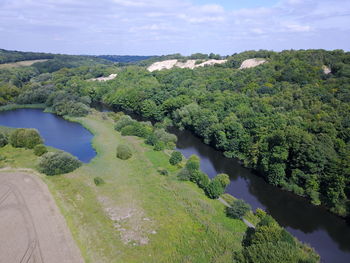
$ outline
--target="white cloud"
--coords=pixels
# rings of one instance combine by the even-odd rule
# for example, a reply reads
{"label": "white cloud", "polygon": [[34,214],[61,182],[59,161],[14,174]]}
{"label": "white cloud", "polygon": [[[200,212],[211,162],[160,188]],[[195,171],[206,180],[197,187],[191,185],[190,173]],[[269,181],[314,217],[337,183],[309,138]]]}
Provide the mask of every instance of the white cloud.
{"label": "white cloud", "polygon": [[320,47],[329,48],[348,48],[347,44],[350,40],[350,0],[282,0],[272,7],[246,8],[235,10],[228,10],[214,1],[210,4],[197,5],[189,0],[29,0],[0,0],[0,47],[14,49],[51,51],[58,50],[62,52],[132,54],[142,54],[211,52],[232,53],[246,49],[255,49],[266,48],[271,49]]}

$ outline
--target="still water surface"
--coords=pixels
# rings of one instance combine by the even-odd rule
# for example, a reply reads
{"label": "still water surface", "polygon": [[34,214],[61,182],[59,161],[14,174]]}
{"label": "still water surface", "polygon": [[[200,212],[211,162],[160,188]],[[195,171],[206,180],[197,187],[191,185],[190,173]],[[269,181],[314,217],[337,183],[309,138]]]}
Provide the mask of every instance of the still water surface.
{"label": "still water surface", "polygon": [[19,109],[15,110],[0,112],[0,125],[17,128],[36,128],[44,139],[46,145],[54,147],[70,153],[75,156],[80,160],[87,163],[96,155],[91,143],[93,136],[90,132],[81,125],[77,123],[70,122],[56,115],[50,113],[46,113],[39,109]]}

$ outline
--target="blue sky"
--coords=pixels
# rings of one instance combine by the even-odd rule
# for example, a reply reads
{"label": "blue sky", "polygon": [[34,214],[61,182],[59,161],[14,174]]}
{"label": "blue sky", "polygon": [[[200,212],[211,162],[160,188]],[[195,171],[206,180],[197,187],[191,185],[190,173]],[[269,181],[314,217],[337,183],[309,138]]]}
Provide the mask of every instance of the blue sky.
{"label": "blue sky", "polygon": [[0,0],[0,48],[15,50],[34,51],[75,54],[130,54],[139,55],[181,53],[185,55],[198,52],[227,54],[254,49],[267,49],[272,50],[317,48],[349,50],[350,36],[350,0],[216,0]]}

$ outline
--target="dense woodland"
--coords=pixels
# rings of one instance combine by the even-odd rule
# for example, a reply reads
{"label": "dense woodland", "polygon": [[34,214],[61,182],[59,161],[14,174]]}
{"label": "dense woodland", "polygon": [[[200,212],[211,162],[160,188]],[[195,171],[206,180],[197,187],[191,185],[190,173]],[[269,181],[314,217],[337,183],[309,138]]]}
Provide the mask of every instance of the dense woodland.
{"label": "dense woodland", "polygon": [[[310,199],[313,204],[326,206],[339,215],[346,216],[350,213],[350,78],[350,53],[339,50],[332,51],[316,50],[284,51],[279,53],[261,50],[245,52],[229,56],[226,64],[200,68],[194,70],[177,68],[149,73],[143,65],[149,65],[155,58],[140,62],[136,65],[119,66],[94,57],[64,56],[28,67],[0,69],[0,105],[15,103],[46,103],[47,107],[58,114],[80,116],[88,113],[90,106],[101,101],[117,109],[135,112],[149,119],[192,131],[206,143],[222,151],[225,156],[242,160],[245,166],[254,169],[270,183]],[[255,68],[239,70],[240,63],[249,58],[265,58],[268,62]],[[118,73],[118,78],[107,82],[93,82],[88,80],[95,77],[106,76],[111,73]],[[194,54],[191,58],[206,59],[217,55]],[[325,74],[323,70],[324,64],[331,69],[331,74]],[[187,59],[176,54],[161,59],[174,58]]]}

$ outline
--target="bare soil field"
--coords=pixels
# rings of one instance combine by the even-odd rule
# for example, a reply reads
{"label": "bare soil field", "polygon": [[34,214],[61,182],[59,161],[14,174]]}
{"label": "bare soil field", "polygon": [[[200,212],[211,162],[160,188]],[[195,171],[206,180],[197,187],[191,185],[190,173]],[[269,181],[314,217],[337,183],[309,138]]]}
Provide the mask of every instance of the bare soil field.
{"label": "bare soil field", "polygon": [[80,252],[73,239],[64,219],[54,201],[46,185],[38,177],[27,172],[4,170],[0,170],[0,263],[14,263],[19,262],[44,263],[83,262]]}
{"label": "bare soil field", "polygon": [[48,61],[48,59],[40,59],[38,60],[32,60],[20,61],[12,63],[8,63],[0,64],[0,69],[3,68],[19,67],[24,66],[30,66],[34,64],[35,63]]}

